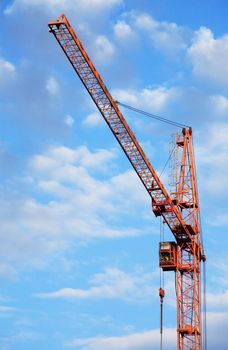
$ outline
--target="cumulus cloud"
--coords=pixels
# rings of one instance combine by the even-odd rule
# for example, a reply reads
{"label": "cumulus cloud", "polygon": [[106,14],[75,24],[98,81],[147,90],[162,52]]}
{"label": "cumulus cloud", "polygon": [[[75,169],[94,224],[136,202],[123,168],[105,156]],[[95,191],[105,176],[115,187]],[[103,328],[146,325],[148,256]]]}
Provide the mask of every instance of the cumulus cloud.
{"label": "cumulus cloud", "polygon": [[129,89],[128,90],[118,89],[112,91],[114,98],[120,101],[142,109],[151,111],[154,113],[158,112],[164,109],[170,101],[176,99],[178,95],[178,91],[174,88],[159,87],[157,88],[145,88],[141,90],[137,90]]}
{"label": "cumulus cloud", "polygon": [[72,127],[74,123],[74,118],[70,115],[66,115],[64,119],[65,124],[70,127]]}
{"label": "cumulus cloud", "polygon": [[[92,152],[85,146],[79,146],[78,148],[74,149],[64,146],[51,147],[43,154],[33,156],[30,161],[30,165],[31,169],[37,171],[42,172],[49,171],[49,175],[48,173],[47,176],[53,176],[56,170],[60,167],[66,165],[78,165],[85,168],[92,169],[96,168],[96,169],[100,170],[106,166],[112,160],[116,158],[115,154],[112,150],[108,150],[102,149]],[[74,180],[77,181],[77,179]]]}
{"label": "cumulus cloud", "polygon": [[[66,346],[73,347],[79,347],[83,350],[104,350],[108,349],[113,350],[119,349],[120,350],[157,350],[160,345],[160,332],[157,328],[153,330],[134,333],[126,335],[108,337],[102,336],[104,337],[79,338],[73,339],[65,344]],[[207,341],[210,345],[210,349],[217,349],[226,350],[227,345],[226,338],[226,326],[228,319],[228,313],[210,312],[207,315]],[[170,350],[176,349],[176,328],[163,328],[163,345]]]}
{"label": "cumulus cloud", "polygon": [[208,224],[212,226],[224,226],[228,224],[228,209],[226,208],[222,209],[221,208],[219,212],[216,216],[215,214],[215,220],[211,221],[208,217]]}
{"label": "cumulus cloud", "polygon": [[226,59],[228,55],[228,34],[215,40],[213,33],[210,29],[205,27],[201,27],[195,34],[192,44],[189,48],[187,53],[193,68],[193,73],[198,77],[205,80],[222,87],[227,86],[228,78],[228,69]]}
{"label": "cumulus cloud", "polygon": [[224,291],[226,292],[220,293],[207,293],[207,297],[206,295],[207,301],[207,305],[209,309],[210,310],[214,310],[223,312],[228,309],[228,290]]}
{"label": "cumulus cloud", "polygon": [[222,95],[214,95],[209,98],[211,105],[212,108],[215,116],[222,117],[224,117],[228,115],[228,98]]}
{"label": "cumulus cloud", "polygon": [[142,302],[151,301],[152,297],[155,296],[153,290],[156,289],[152,287],[153,279],[153,275],[140,270],[132,273],[127,273],[119,269],[110,267],[111,268],[106,268],[104,272],[94,275],[90,281],[91,287],[87,289],[65,288],[52,292],[43,293],[39,293],[37,296],[41,298],[58,298],[81,299],[121,299],[129,301],[138,301]]}
{"label": "cumulus cloud", "polygon": [[0,77],[3,78],[1,77],[5,74],[12,74],[16,69],[14,65],[10,62],[2,59],[0,59]]}
{"label": "cumulus cloud", "polygon": [[59,12],[60,13],[64,11],[76,11],[81,12],[80,11],[89,13],[95,11],[100,11],[109,10],[113,7],[121,4],[123,0],[111,0],[107,1],[103,0],[85,0],[77,2],[77,6],[75,6],[75,0],[52,0],[48,1],[44,0],[14,0],[13,3],[6,7],[5,14],[10,14],[20,9],[32,7],[38,7],[47,9],[53,13]]}
{"label": "cumulus cloud", "polygon": [[105,35],[98,35],[95,39],[93,44],[93,48],[95,59],[95,60],[100,61],[101,61],[104,63],[109,63],[110,60],[114,57],[115,53],[115,47]]}
{"label": "cumulus cloud", "polygon": [[105,122],[102,120],[102,116],[95,112],[90,114],[84,119],[82,124],[89,127],[93,127],[98,126],[103,124]]}
{"label": "cumulus cloud", "polygon": [[123,20],[119,20],[114,26],[113,28],[115,37],[121,41],[128,42],[133,40],[136,38],[136,34],[130,25]]}
{"label": "cumulus cloud", "polygon": [[159,22],[158,22],[154,19],[148,14],[144,13],[145,14],[141,14],[135,17],[135,22],[137,26],[141,29],[151,30],[154,29],[158,28],[159,24]]}
{"label": "cumulus cloud", "polygon": [[[156,330],[140,332],[127,335],[108,337],[99,337],[80,339],[75,339],[67,343],[66,345],[74,347],[80,347],[84,350],[117,350],[115,349],[124,350],[154,350],[159,348],[160,340],[160,332],[157,328]],[[165,328],[164,331],[164,347],[168,347],[171,350],[176,349],[176,333],[175,329]]]}
{"label": "cumulus cloud", "polygon": [[157,21],[147,13],[139,14],[133,16],[134,20],[134,25],[139,29],[146,32],[149,36],[155,48],[160,50],[165,53],[173,55],[187,48],[190,38],[190,34],[188,29],[184,27],[179,26],[175,23],[162,21]]}
{"label": "cumulus cloud", "polygon": [[[131,223],[135,213],[148,204],[146,200],[144,190],[133,171],[129,171],[115,175],[111,175],[112,163],[117,153],[113,150],[99,150],[91,153],[85,145],[75,149],[60,146],[48,148],[44,153],[35,155],[29,160],[26,176],[17,180],[17,192],[21,185],[26,187],[26,195],[16,195],[13,188],[6,190],[1,189],[0,205],[1,209],[0,216],[1,225],[0,272],[1,276],[7,278],[15,278],[17,270],[28,265],[42,268],[47,258],[52,258],[57,252],[69,249],[72,241],[77,238],[77,242],[90,240],[96,238],[110,238],[135,236],[141,234],[141,230],[130,226],[122,225],[122,219],[128,217]],[[97,178],[96,171],[104,176],[103,181]],[[136,203],[130,213],[128,208],[131,206],[132,202]],[[148,233],[144,227],[144,234]]]}
{"label": "cumulus cloud", "polygon": [[16,73],[16,68],[14,64],[9,61],[5,60],[0,58],[0,88],[1,86],[5,89],[7,84],[11,82],[14,78]]}
{"label": "cumulus cloud", "polygon": [[59,91],[59,84],[55,77],[51,76],[47,79],[46,85],[46,89],[50,95],[50,96],[54,96],[58,95]]}
{"label": "cumulus cloud", "polygon": [[208,195],[212,195],[215,198],[222,197],[227,195],[227,188],[226,184],[227,180],[228,162],[228,155],[227,151],[228,147],[228,124],[220,122],[222,123],[214,123],[209,125],[205,134],[205,130],[197,134],[196,159],[200,170],[198,174],[201,185],[202,190],[206,191]]}
{"label": "cumulus cloud", "polygon": [[227,342],[226,325],[228,321],[228,313],[226,312],[208,312],[207,315],[207,341],[210,346],[211,349],[217,349],[226,350],[227,346]]}

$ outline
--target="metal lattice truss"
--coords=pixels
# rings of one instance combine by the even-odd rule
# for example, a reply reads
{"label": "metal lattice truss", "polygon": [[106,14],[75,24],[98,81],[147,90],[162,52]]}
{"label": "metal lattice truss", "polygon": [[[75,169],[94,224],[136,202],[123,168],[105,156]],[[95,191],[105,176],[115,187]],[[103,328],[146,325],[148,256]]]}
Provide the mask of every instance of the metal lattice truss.
{"label": "metal lattice truss", "polygon": [[182,148],[182,166],[180,172],[180,176],[178,189],[175,201],[171,198],[167,192],[120,111],[117,104],[110,94],[99,74],[87,54],[82,44],[64,15],[62,15],[56,20],[49,23],[50,32],[54,35],[74,69],[90,95],[111,130],[139,177],[151,198],[153,210],[156,216],[162,216],[174,235],[178,244],[178,261],[176,269],[177,318],[178,350],[201,350],[200,317],[200,269],[201,247],[199,239],[199,208],[191,141],[191,131],[184,129],[179,144]]}
{"label": "metal lattice truss", "polygon": [[162,215],[164,219],[176,237],[176,239],[184,239],[190,241],[193,233],[185,223],[160,180],[124,118],[114,100],[107,89],[100,76],[84,49],[82,44],[78,38],[64,15],[61,15],[59,19],[49,23],[50,30],[54,35],[62,48],[77,74],[87,90],[115,136],[142,182],[152,199],[153,211],[157,211],[159,215]]}

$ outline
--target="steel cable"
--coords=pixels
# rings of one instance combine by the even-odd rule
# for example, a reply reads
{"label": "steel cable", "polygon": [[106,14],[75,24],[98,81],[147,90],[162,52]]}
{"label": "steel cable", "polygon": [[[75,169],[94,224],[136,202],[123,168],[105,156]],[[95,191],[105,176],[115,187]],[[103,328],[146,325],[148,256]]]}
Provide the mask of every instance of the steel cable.
{"label": "steel cable", "polygon": [[118,105],[133,111],[137,113],[142,114],[146,116],[166,123],[180,128],[185,128],[185,127],[189,128],[190,126],[177,122],[173,121],[163,117],[159,116],[155,114],[144,111],[128,105],[123,103],[119,101],[116,101],[116,102]]}

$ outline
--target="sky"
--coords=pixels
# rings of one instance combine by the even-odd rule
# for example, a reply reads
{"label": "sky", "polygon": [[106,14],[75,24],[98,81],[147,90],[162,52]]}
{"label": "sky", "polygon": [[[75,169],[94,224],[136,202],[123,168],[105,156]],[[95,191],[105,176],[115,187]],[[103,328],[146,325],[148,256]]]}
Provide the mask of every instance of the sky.
{"label": "sky", "polygon": [[[129,105],[192,126],[193,130],[204,244],[207,260],[207,306],[208,350],[227,349],[226,333],[228,318],[227,232],[228,216],[227,206],[228,138],[228,58],[227,0],[182,1],[178,0],[83,0],[0,0],[0,221],[1,225],[0,268],[0,350],[50,349],[101,350],[154,350],[159,348],[159,285],[158,248],[160,237],[160,220],[152,215],[150,199],[135,173],[52,35],[48,31],[47,23],[65,13],[114,98]],[[122,109],[124,115],[155,169],[160,174],[169,156],[170,137],[178,131],[175,127],[166,125]],[[176,312],[173,271],[165,274],[164,327],[164,349],[176,350]],[[169,168],[160,177],[168,189]],[[165,226],[165,239],[174,240],[171,234]]]}

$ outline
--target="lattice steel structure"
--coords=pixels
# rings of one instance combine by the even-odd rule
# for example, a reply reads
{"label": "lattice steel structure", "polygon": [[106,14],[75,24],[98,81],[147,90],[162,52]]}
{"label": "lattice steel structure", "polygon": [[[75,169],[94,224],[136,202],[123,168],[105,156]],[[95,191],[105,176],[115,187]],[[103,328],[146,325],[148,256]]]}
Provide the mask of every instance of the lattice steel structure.
{"label": "lattice steel structure", "polygon": [[179,164],[179,178],[177,178],[176,189],[173,200],[177,206],[185,223],[191,226],[195,234],[192,237],[190,242],[179,244],[177,251],[176,284],[177,309],[178,349],[201,349],[201,320],[200,316],[201,312],[200,307],[200,260],[206,258],[201,254],[200,231],[200,217],[198,196],[194,158],[192,143],[192,130],[183,129],[182,133],[176,135],[176,143],[178,158],[177,164]]}
{"label": "lattice steel structure", "polygon": [[127,123],[119,109],[117,104],[110,94],[103,81],[87,54],[81,42],[75,33],[64,14],[48,24],[50,32],[54,35],[74,69],[102,115],[139,177],[152,200],[152,205],[153,211],[156,216],[162,216],[175,237],[178,247],[177,251],[178,256],[175,268],[176,274],[177,312],[177,318],[178,350],[201,350],[200,294],[200,262],[203,256],[200,241],[199,210],[195,172],[191,140],[191,130],[184,129],[178,141],[183,150],[183,155],[178,192],[174,200],[170,197]]}

